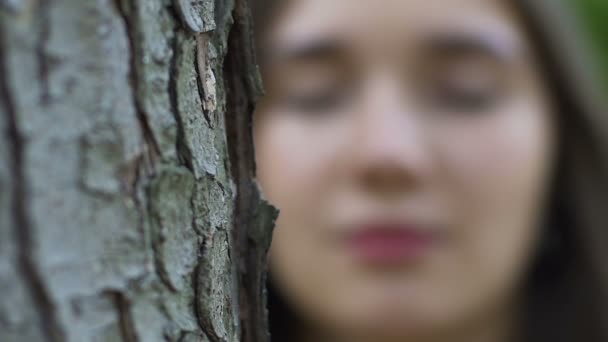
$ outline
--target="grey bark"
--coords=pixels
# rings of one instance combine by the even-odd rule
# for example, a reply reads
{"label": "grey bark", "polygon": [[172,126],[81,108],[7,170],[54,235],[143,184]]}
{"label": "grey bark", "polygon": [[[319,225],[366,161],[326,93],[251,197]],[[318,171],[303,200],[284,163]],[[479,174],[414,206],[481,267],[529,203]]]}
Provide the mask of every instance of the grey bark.
{"label": "grey bark", "polygon": [[247,0],[0,0],[0,341],[262,341],[267,339],[264,285],[265,257],[276,212],[260,198],[255,181],[250,114],[261,87],[252,51],[251,32]]}

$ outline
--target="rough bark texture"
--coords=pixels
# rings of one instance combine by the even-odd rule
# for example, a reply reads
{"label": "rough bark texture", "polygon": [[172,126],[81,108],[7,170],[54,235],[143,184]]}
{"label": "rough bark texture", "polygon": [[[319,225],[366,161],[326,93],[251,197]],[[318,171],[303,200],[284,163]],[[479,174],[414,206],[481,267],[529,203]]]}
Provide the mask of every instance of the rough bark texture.
{"label": "rough bark texture", "polygon": [[250,130],[250,113],[261,88],[252,53],[249,11],[244,0],[0,0],[0,223],[0,341],[262,341],[267,339],[264,305],[264,262],[275,212],[260,199],[254,179],[253,147]]}

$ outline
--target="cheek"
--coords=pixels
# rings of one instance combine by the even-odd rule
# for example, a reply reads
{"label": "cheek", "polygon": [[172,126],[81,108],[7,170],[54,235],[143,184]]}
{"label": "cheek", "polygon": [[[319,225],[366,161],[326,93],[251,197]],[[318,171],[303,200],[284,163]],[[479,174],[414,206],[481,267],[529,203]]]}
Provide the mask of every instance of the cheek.
{"label": "cheek", "polygon": [[274,283],[282,290],[289,289],[289,299],[295,301],[298,308],[323,306],[326,294],[327,280],[332,278],[327,272],[336,273],[336,262],[327,246],[327,234],[324,230],[325,226],[325,210],[331,206],[327,205],[335,186],[338,158],[343,155],[342,142],[344,124],[325,121],[323,127],[284,112],[267,112],[254,123],[254,140],[256,152],[257,177],[266,198],[281,211],[276,222],[269,256],[270,268]]}
{"label": "cheek", "polygon": [[451,196],[465,198],[471,202],[462,202],[453,197],[454,203],[476,208],[475,213],[481,217],[485,216],[482,208],[491,209],[491,215],[503,213],[513,215],[519,212],[514,219],[527,215],[536,210],[539,202],[545,191],[553,159],[554,135],[549,111],[543,106],[521,105],[504,111],[490,114],[486,117],[472,120],[459,126],[454,125],[436,134],[438,143],[437,149],[444,173],[445,187],[451,191]]}
{"label": "cheek", "polygon": [[302,197],[312,194],[301,190],[309,188],[318,180],[318,158],[308,152],[304,143],[305,139],[300,132],[290,127],[289,123],[270,118],[261,123],[256,124],[255,133],[256,172],[258,180],[266,198],[284,213],[286,211],[291,212],[301,206]]}
{"label": "cheek", "polygon": [[[488,113],[485,117],[473,118],[463,118],[460,123],[441,125],[434,134],[437,153],[448,178],[455,183],[463,185],[489,200],[497,200],[505,196],[505,192],[514,195],[524,195],[535,190],[545,177],[553,157],[554,131],[550,113],[546,106],[523,103],[514,105],[500,112]],[[513,198],[503,198],[509,201]]]}
{"label": "cheek", "polygon": [[457,252],[470,262],[462,263],[477,269],[471,271],[500,288],[515,286],[528,262],[539,231],[539,225],[549,181],[553,157],[553,132],[549,112],[542,106],[520,105],[459,126],[452,126],[441,132],[437,148],[442,164],[444,186],[458,233],[455,237]]}
{"label": "cheek", "polygon": [[254,123],[254,136],[258,180],[266,197],[281,210],[301,210],[315,198],[323,197],[324,185],[328,183],[336,150],[335,136],[327,126],[318,127],[313,124],[305,122],[295,114],[284,112],[268,112]]}
{"label": "cheek", "polygon": [[303,270],[306,262],[310,262],[310,257],[319,257],[315,250],[320,250],[323,245],[323,221],[325,205],[332,185],[335,156],[338,152],[333,136],[328,133],[328,127],[317,127],[295,114],[287,112],[278,112],[267,110],[254,124],[254,139],[256,154],[257,178],[266,199],[278,208],[280,212],[273,235],[273,241],[271,247],[271,261],[278,260],[285,264],[295,264],[303,266],[294,268]]}

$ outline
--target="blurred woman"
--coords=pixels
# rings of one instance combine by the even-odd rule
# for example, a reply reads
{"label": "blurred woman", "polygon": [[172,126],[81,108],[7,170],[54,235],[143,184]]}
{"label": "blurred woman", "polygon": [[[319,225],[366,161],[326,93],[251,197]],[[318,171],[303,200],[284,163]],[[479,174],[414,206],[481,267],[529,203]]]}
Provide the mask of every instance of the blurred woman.
{"label": "blurred woman", "polygon": [[415,342],[580,341],[607,341],[603,319],[607,307],[605,255],[608,191],[606,171],[607,127],[594,85],[578,67],[582,62],[568,45],[574,42],[555,2],[531,2],[459,0],[442,1],[400,0],[255,0],[259,60],[267,93],[254,114],[254,132],[259,182],[267,198],[281,210],[270,250],[271,326],[273,341]]}

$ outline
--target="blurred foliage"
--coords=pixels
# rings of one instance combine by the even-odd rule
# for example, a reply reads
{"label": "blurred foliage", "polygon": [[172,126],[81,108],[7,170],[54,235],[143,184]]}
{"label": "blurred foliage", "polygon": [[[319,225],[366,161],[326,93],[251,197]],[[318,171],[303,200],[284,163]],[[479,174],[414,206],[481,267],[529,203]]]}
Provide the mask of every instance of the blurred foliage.
{"label": "blurred foliage", "polygon": [[608,0],[569,0],[573,2],[581,16],[582,20],[586,26],[585,28],[593,38],[591,40],[594,45],[594,52],[598,58],[602,69],[604,85],[608,88]]}

